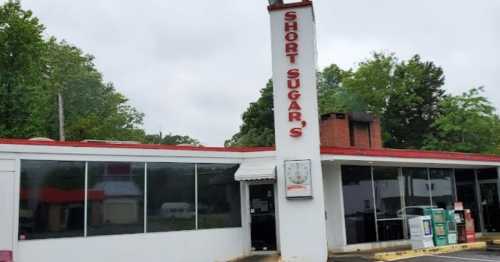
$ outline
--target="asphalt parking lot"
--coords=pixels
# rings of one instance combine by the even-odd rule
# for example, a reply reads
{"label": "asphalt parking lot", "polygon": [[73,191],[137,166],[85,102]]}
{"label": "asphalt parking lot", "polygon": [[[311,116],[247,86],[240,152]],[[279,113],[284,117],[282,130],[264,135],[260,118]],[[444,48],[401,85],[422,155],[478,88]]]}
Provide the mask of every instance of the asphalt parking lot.
{"label": "asphalt parking lot", "polygon": [[406,262],[450,262],[454,261],[461,262],[459,261],[465,262],[469,261],[472,262],[500,262],[500,252],[492,251],[463,251],[459,252],[451,253],[436,255],[429,255],[415,258],[400,260],[397,261]]}

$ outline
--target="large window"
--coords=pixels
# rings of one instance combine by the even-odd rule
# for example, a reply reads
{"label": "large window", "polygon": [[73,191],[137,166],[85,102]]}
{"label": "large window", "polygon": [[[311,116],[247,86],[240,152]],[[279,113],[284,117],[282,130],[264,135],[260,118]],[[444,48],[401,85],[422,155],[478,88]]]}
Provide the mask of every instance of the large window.
{"label": "large window", "polygon": [[439,208],[450,209],[454,209],[453,188],[452,181],[453,169],[430,169],[430,182],[432,201],[432,205]]}
{"label": "large window", "polygon": [[102,235],[115,234],[138,233],[144,232],[144,163],[110,162],[88,162],[88,182],[89,194],[93,193],[103,195],[102,199],[88,200],[88,212],[87,235]]}
{"label": "large window", "polygon": [[431,205],[430,196],[430,187],[428,177],[428,169],[424,168],[402,168],[404,183],[404,190],[405,202],[407,209],[413,207],[425,207]]}
{"label": "large window", "polygon": [[239,165],[229,164],[200,164],[198,167],[198,228],[201,229],[225,227],[237,227],[241,226],[241,213],[240,190],[240,183],[234,180],[234,175]]}
{"label": "large window", "polygon": [[367,242],[372,242],[376,241],[376,237],[374,213],[373,197],[371,173],[370,167],[352,166],[342,166],[342,177],[343,193],[345,216],[345,224],[348,244],[362,243]]}
{"label": "large window", "polygon": [[152,163],[116,162],[81,162],[34,160],[22,160],[21,165],[21,176],[19,226],[19,240],[125,234],[236,227],[241,227],[241,214],[240,183],[233,179],[239,164]]}
{"label": "large window", "polygon": [[40,161],[32,161],[22,160],[21,167],[20,206],[19,215],[19,239],[22,240],[84,236],[84,231],[85,162]]}
{"label": "large window", "polygon": [[415,216],[423,215],[425,208],[435,206],[447,209],[452,209],[454,200],[453,183],[453,169],[404,168],[376,166],[372,167],[362,166],[342,166],[342,178],[347,244],[353,244],[380,241],[400,240],[408,237],[409,233],[407,220]]}
{"label": "large window", "polygon": [[401,190],[401,181],[399,177],[399,169],[394,167],[373,167],[373,181],[374,185],[377,222],[378,240],[381,241],[396,240],[403,239],[405,234],[404,234]]}
{"label": "large window", "polygon": [[147,232],[153,232],[183,230],[192,230],[196,228],[195,213],[195,164],[169,163],[148,163],[147,214]]}

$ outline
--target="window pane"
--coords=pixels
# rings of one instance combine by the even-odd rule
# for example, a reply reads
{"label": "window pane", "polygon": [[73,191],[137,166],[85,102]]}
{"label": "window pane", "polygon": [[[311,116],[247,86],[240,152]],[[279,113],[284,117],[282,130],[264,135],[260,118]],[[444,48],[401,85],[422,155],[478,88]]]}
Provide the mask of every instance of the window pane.
{"label": "window pane", "polygon": [[21,163],[21,177],[20,200],[19,223],[19,240],[84,236],[84,204],[85,162],[39,161],[23,160]]}
{"label": "window pane", "polygon": [[484,229],[488,232],[500,232],[500,203],[498,181],[497,168],[492,168],[488,169],[478,169],[478,176],[481,199],[483,218],[484,225]]}
{"label": "window pane", "polygon": [[352,166],[342,166],[342,173],[343,193],[345,217],[347,241],[348,244],[352,244],[368,242],[375,242],[376,240],[375,222],[373,204],[373,199],[370,167]]}
{"label": "window pane", "polygon": [[144,232],[144,163],[108,162],[88,162],[88,185],[89,189],[88,196],[87,235],[103,235],[116,234],[137,233]]}
{"label": "window pane", "polygon": [[386,220],[384,221],[378,221],[378,225],[379,241],[383,241],[400,240],[404,238],[403,224],[403,220]]}
{"label": "window pane", "polygon": [[411,207],[427,207],[431,205],[430,197],[429,184],[427,170],[426,168],[403,168],[403,175],[405,187],[404,186],[405,197],[405,201],[407,209]]}
{"label": "window pane", "polygon": [[475,178],[474,169],[455,169],[455,176],[457,195],[458,202],[462,202],[465,209],[470,209],[474,220],[475,228],[476,232],[481,232],[480,226],[479,211],[479,207],[477,199]]}
{"label": "window pane", "polygon": [[452,178],[451,178],[453,171],[450,169],[430,169],[430,179],[431,185],[432,205],[437,206],[438,208],[453,209],[454,207],[452,183]]}
{"label": "window pane", "polygon": [[478,169],[477,172],[478,176],[478,180],[496,180],[498,179],[497,170],[496,168],[488,168],[486,169]]}
{"label": "window pane", "polygon": [[376,202],[377,214],[377,218],[381,219],[386,218],[394,218],[401,217],[401,202],[400,183],[399,179],[398,168],[392,167],[373,167],[373,173],[374,185]]}
{"label": "window pane", "polygon": [[234,174],[239,166],[235,164],[200,164],[198,167],[198,229],[231,227],[241,227],[240,183],[234,180]]}
{"label": "window pane", "polygon": [[195,223],[195,164],[171,163],[148,163],[148,175],[147,192],[148,196],[147,207],[147,232],[154,232],[184,230],[194,230],[196,226]]}

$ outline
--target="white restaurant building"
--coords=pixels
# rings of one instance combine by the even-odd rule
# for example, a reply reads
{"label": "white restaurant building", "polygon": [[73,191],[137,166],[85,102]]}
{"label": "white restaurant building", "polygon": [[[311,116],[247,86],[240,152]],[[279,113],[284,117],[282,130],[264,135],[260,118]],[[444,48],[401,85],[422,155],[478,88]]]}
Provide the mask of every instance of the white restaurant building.
{"label": "white restaurant building", "polygon": [[500,181],[499,176],[500,156],[443,152],[382,149],[379,122],[377,118],[361,113],[332,113],[318,118],[315,82],[316,59],[313,10],[311,1],[270,6],[272,38],[276,141],[276,148],[236,148],[172,146],[90,141],[76,142],[0,139],[0,250],[12,251],[16,262],[158,261],[225,261],[263,251],[280,253],[284,261],[326,261],[328,252],[350,251],[408,244],[407,216],[412,208],[426,206],[452,208],[454,202],[460,201],[473,212],[477,234],[492,234],[500,231]]}

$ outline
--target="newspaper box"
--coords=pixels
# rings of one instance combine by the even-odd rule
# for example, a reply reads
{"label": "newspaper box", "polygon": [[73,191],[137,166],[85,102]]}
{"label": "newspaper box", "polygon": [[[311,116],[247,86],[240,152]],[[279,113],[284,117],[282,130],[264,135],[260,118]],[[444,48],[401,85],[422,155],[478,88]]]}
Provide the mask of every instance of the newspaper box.
{"label": "newspaper box", "polygon": [[409,219],[408,221],[410,229],[411,240],[412,249],[419,249],[426,248],[434,246],[433,241],[432,221],[430,216],[419,216]]}

